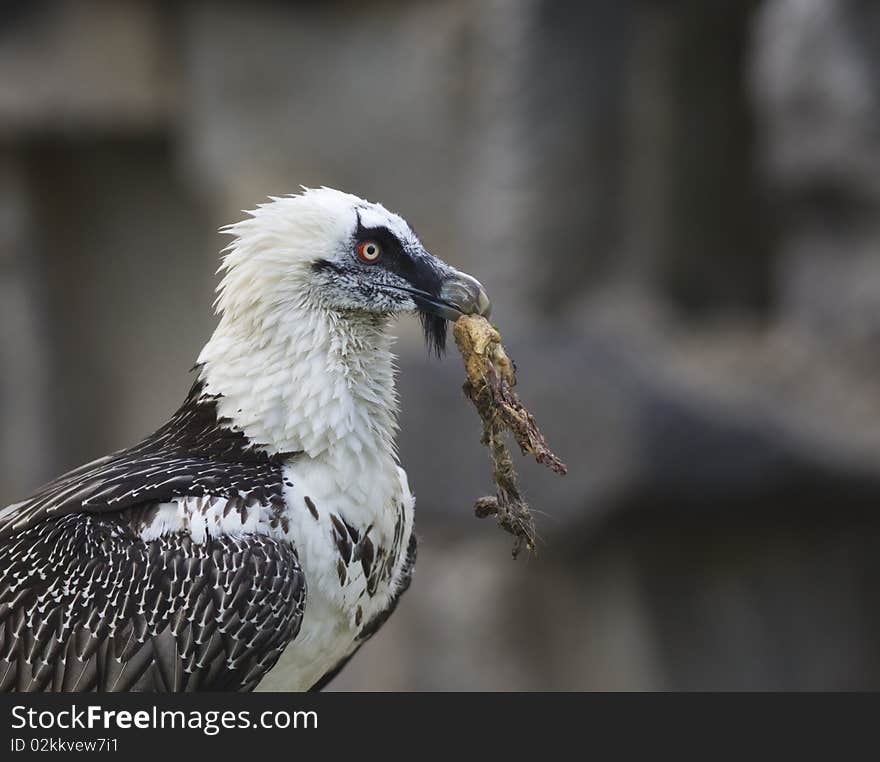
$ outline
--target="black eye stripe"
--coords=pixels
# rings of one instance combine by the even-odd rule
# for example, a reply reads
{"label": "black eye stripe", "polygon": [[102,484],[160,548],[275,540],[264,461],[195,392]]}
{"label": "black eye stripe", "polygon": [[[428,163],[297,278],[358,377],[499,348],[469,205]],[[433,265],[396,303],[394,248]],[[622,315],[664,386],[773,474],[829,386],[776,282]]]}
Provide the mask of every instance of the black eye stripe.
{"label": "black eye stripe", "polygon": [[435,296],[439,294],[442,278],[430,263],[423,258],[414,256],[407,252],[400,240],[385,227],[367,228],[359,226],[356,245],[363,242],[374,241],[381,247],[381,256],[369,266],[384,269],[397,275],[405,280],[412,286]]}

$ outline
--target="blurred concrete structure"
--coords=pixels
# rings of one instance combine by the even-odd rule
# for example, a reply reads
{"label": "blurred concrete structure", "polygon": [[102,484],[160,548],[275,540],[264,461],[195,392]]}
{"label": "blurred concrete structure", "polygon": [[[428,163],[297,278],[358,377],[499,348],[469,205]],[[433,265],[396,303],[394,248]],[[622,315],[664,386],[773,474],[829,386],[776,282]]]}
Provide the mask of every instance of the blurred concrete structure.
{"label": "blurred concrete structure", "polygon": [[[223,240],[214,231],[266,196],[322,184],[344,188],[402,211],[434,252],[482,278],[520,373],[521,390],[571,471],[564,481],[523,463],[522,478],[538,509],[544,545],[535,559],[510,562],[508,538],[471,517],[470,503],[490,486],[474,417],[460,395],[461,370],[454,354],[441,363],[428,359],[413,320],[401,321],[402,454],[417,496],[421,549],[414,586],[387,627],[332,685],[341,689],[880,688],[880,620],[873,605],[880,582],[880,354],[880,129],[880,12],[870,3],[847,0],[623,2],[541,0],[329,3],[71,1],[5,3],[0,15],[0,501],[10,502],[61,470],[131,442],[161,423],[187,390],[187,370],[212,328],[212,275]],[[264,685],[284,690],[283,666]]]}

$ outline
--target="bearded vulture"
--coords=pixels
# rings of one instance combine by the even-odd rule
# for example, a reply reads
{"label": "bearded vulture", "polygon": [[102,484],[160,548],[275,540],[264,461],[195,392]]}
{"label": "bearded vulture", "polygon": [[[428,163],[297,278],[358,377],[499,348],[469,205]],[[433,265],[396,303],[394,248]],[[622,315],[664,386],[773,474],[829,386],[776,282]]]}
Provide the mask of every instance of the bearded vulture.
{"label": "bearded vulture", "polygon": [[489,314],[489,301],[479,282],[428,253],[406,221],[381,205],[323,187],[269,201],[223,231],[235,237],[223,256],[216,308],[219,324],[197,359],[195,381],[183,404],[167,423],[138,444],[85,465],[50,482],[27,499],[0,510],[0,689],[7,691],[248,691],[254,689],[285,649],[290,690],[320,689],[386,620],[409,584],[415,558],[414,499],[396,453],[397,403],[389,322],[397,312],[418,312],[430,347],[441,353],[448,321],[465,314]]}

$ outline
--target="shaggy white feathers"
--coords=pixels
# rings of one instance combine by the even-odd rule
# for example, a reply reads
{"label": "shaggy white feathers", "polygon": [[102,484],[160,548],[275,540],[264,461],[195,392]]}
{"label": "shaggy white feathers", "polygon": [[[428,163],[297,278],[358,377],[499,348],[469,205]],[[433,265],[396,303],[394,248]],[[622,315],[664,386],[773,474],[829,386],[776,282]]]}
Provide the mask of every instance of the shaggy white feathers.
{"label": "shaggy white feathers", "polygon": [[252,217],[223,229],[236,238],[226,251],[221,269],[224,273],[216,305],[221,321],[199,357],[207,394],[221,395],[218,412],[255,443],[272,453],[302,451],[314,458],[342,443],[356,461],[362,458],[363,450],[378,448],[393,455],[397,399],[394,389],[393,340],[387,333],[388,316],[368,313],[341,313],[326,304],[323,291],[315,286],[313,263],[337,257],[357,227],[358,215],[403,232],[410,230],[402,219],[379,206],[338,191],[322,188],[291,197],[277,198],[249,213]]}

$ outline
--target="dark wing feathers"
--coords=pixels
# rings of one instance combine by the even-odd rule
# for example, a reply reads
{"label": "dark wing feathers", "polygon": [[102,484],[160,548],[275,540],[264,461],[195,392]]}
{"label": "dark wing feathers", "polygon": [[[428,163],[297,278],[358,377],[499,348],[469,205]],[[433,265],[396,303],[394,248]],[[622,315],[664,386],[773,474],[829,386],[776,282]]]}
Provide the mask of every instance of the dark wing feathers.
{"label": "dark wing feathers", "polygon": [[138,530],[149,523],[158,503],[180,496],[225,498],[230,510],[245,504],[282,505],[282,464],[217,418],[216,399],[203,394],[203,384],[196,382],[183,406],[165,426],[136,446],[85,465],[49,483],[24,502],[0,511],[0,690],[126,690],[250,690],[256,685],[300,628],[305,596],[305,581],[293,546],[262,536],[218,537],[197,545],[185,534],[174,534],[144,543]]}
{"label": "dark wing feathers", "polygon": [[184,535],[171,535],[146,543],[133,533],[123,516],[79,513],[41,523],[0,546],[0,690],[130,691],[251,690],[274,664],[289,641],[297,635],[303,614],[306,583],[292,546],[260,535],[215,538],[199,546]]}
{"label": "dark wing feathers", "polygon": [[216,398],[204,395],[202,382],[196,382],[183,405],[166,425],[134,447],[94,461],[64,475],[41,488],[25,502],[4,511],[0,510],[0,539],[33,526],[46,519],[80,511],[96,512],[113,511],[183,495],[229,497],[247,496],[247,500],[278,505],[283,504],[282,459],[278,456],[270,456],[217,416]]}

